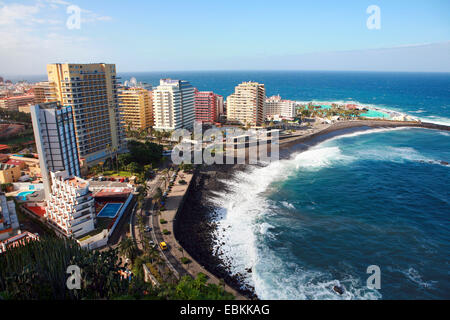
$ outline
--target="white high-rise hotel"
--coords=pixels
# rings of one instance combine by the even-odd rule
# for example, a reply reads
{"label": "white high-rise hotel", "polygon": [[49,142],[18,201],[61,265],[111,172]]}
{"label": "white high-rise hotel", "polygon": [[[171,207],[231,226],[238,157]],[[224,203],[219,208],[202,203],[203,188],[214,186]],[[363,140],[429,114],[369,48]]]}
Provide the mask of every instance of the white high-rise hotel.
{"label": "white high-rise hotel", "polygon": [[195,102],[195,95],[193,86],[189,82],[182,80],[161,79],[160,84],[157,88],[153,90],[153,95],[154,127],[157,130],[173,130],[183,128],[189,129],[192,128],[195,120],[194,106]]}

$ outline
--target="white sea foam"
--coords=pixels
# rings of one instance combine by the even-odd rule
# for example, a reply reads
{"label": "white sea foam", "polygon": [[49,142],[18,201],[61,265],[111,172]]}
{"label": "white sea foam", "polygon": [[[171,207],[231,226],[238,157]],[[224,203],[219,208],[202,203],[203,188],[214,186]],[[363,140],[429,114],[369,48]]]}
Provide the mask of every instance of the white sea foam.
{"label": "white sea foam", "polygon": [[333,141],[347,138],[351,138],[364,135],[394,131],[401,131],[406,130],[417,129],[418,128],[410,127],[395,127],[393,128],[381,128],[369,129],[361,131],[357,131],[352,133],[345,134],[336,136],[325,141],[322,143],[329,143]]}
{"label": "white sea foam", "polygon": [[[258,236],[272,236],[269,231],[274,227],[269,224],[258,222],[259,218],[271,214],[270,204],[262,193],[268,189],[271,183],[279,180],[283,180],[294,173],[299,169],[304,170],[317,170],[340,163],[354,161],[352,157],[344,156],[338,147],[330,147],[320,148],[316,147],[302,153],[293,155],[291,159],[278,161],[262,168],[251,168],[247,171],[236,173],[234,178],[223,182],[227,184],[229,192],[217,195],[212,200],[219,209],[216,222],[218,226],[216,248],[220,256],[230,267],[231,273],[246,275],[245,282],[255,287],[258,296],[264,299],[281,297],[285,298],[302,297],[302,294],[314,299],[313,293],[323,296],[325,292],[319,293],[319,289],[326,286],[328,282],[319,283],[315,287],[298,279],[291,284],[295,287],[280,288],[280,293],[275,293],[273,289],[268,291],[265,282],[267,278],[262,273],[266,272],[258,267],[265,259],[260,254]],[[327,287],[328,299],[336,298],[335,294]],[[295,293],[297,286],[304,286],[303,293],[299,292]],[[253,273],[248,274],[245,269],[252,267]],[[268,257],[267,263],[271,263],[273,257]],[[293,207],[292,204],[286,203],[286,207]],[[299,275],[291,275],[292,280]],[[280,267],[281,261],[274,266]]]}
{"label": "white sea foam", "polygon": [[424,281],[422,278],[422,277],[418,271],[412,267],[411,267],[408,269],[401,272],[410,280],[420,286],[424,288],[431,288],[437,282],[435,281]]}
{"label": "white sea foam", "polygon": [[294,205],[293,205],[290,203],[286,201],[281,201],[281,204],[285,207],[289,209],[295,209]]}
{"label": "white sea foam", "polygon": [[[216,247],[219,255],[230,268],[231,274],[240,274],[244,276],[244,282],[254,287],[258,296],[263,299],[377,299],[381,297],[378,292],[369,290],[363,285],[349,275],[347,280],[340,283],[330,275],[326,275],[314,270],[303,270],[296,267],[289,266],[287,262],[279,260],[269,248],[264,247],[263,237],[276,237],[271,231],[274,227],[260,219],[273,214],[270,202],[266,198],[266,193],[274,182],[284,180],[293,175],[299,170],[306,171],[316,171],[337,165],[348,164],[359,159],[367,159],[383,161],[429,161],[414,148],[375,148],[359,150],[352,155],[344,155],[339,147],[329,140],[321,143],[315,147],[301,153],[292,155],[290,159],[274,162],[265,167],[252,167],[244,172],[237,172],[232,179],[224,181],[230,192],[222,193],[216,193],[212,200],[220,209],[216,222],[218,226]],[[397,130],[405,130],[404,127],[394,129],[375,129],[336,137],[331,140],[348,138],[366,134]],[[346,289],[346,293],[340,297],[331,289],[335,285],[343,285]],[[293,208],[292,204],[286,202],[281,204],[287,208]],[[252,273],[247,273],[246,268],[252,268]]]}
{"label": "white sea foam", "polygon": [[374,148],[363,150],[358,150],[358,158],[363,159],[371,160],[388,161],[396,162],[413,161],[429,161],[433,162],[433,160],[424,156],[419,152],[413,148],[407,147],[380,147],[378,148]]}
{"label": "white sea foam", "polygon": [[421,117],[417,118],[423,122],[429,122],[437,124],[445,125],[450,126],[450,118],[443,117],[439,116],[423,116]]}
{"label": "white sea foam", "polygon": [[408,111],[408,113],[423,113],[427,111],[424,110],[418,110],[414,111]]}

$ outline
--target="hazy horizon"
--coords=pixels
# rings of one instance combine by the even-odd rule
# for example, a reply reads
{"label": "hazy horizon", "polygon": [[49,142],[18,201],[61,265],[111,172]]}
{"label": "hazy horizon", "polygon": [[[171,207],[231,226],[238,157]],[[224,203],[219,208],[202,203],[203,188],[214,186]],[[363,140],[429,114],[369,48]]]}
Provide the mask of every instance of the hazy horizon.
{"label": "hazy horizon", "polygon": [[[246,69],[224,70],[214,70],[162,70],[140,71],[119,71],[116,73],[120,76],[122,74],[128,74],[128,75],[148,73],[196,73],[219,72],[309,72],[313,73],[317,72],[342,73],[383,73],[426,74],[450,74],[450,71],[388,71],[380,70],[382,71],[372,70],[299,70],[275,70],[265,69],[267,70],[259,69]],[[47,78],[47,74],[0,74],[0,77],[3,77],[5,81],[7,80],[18,81],[27,80],[26,77],[31,77],[35,78],[42,77],[44,82]],[[190,80],[188,79],[182,79],[185,80]]]}

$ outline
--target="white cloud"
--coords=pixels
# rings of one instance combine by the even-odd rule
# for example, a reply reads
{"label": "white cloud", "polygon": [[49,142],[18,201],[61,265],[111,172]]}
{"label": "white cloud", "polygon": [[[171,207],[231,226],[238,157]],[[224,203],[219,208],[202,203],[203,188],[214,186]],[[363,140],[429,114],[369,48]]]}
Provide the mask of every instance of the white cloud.
{"label": "white cloud", "polygon": [[96,22],[100,23],[110,21],[111,17],[101,15],[85,9],[81,13],[82,22],[80,31],[67,30],[66,25],[66,20],[69,16],[65,11],[70,2],[59,0],[35,0],[29,5],[14,3],[5,3],[0,0],[0,37],[1,41],[0,58],[0,69],[2,73],[19,74],[44,73],[46,63],[70,60],[75,61],[91,60],[100,55],[98,45],[93,40],[83,36],[85,30],[89,28],[88,24]]}
{"label": "white cloud", "polygon": [[0,9],[0,26],[8,26],[13,25],[18,22],[23,23],[28,23],[33,21],[35,15],[39,12],[42,5],[38,3],[32,6],[27,5],[17,4],[3,5]]}

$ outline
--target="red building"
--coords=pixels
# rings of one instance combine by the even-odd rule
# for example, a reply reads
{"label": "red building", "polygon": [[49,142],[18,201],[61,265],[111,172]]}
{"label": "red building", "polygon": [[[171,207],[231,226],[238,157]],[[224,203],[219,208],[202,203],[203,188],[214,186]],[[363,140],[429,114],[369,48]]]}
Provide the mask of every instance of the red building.
{"label": "red building", "polygon": [[195,121],[206,123],[214,123],[218,121],[219,114],[223,108],[223,100],[221,96],[214,93],[210,91],[202,92],[195,89]]}

